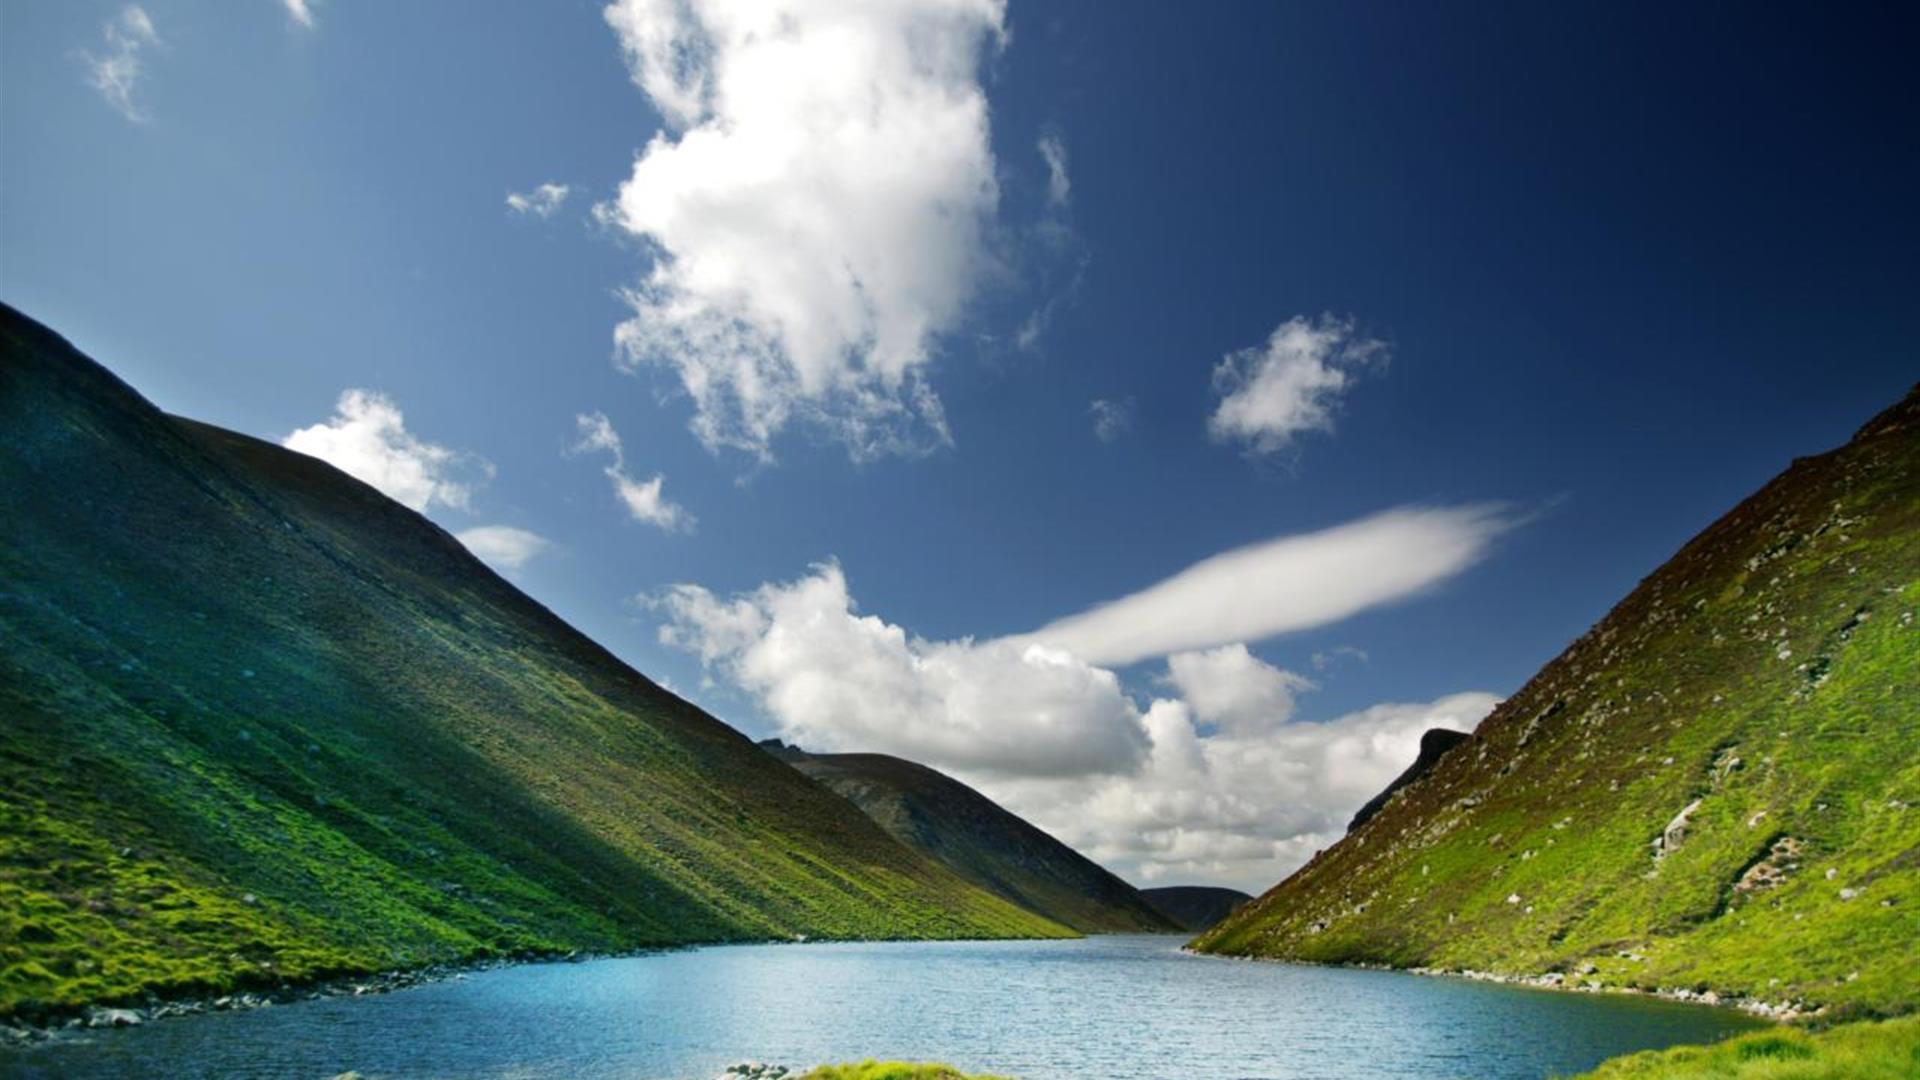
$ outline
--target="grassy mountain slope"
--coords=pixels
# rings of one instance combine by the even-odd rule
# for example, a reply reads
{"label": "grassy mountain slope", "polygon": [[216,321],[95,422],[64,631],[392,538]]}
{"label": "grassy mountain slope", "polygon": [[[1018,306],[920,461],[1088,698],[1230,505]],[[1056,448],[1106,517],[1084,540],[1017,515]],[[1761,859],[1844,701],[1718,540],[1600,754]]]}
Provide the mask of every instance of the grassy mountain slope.
{"label": "grassy mountain slope", "polygon": [[1196,932],[1209,928],[1225,918],[1241,905],[1252,899],[1248,894],[1230,888],[1210,886],[1168,886],[1140,890],[1144,898],[1157,910],[1186,931]]}
{"label": "grassy mountain slope", "polygon": [[325,464],[256,440],[165,415],[37,323],[3,308],[0,315],[0,813],[0,1015],[143,995],[206,991],[455,958],[786,935],[899,937],[1060,936],[1070,931],[993,896],[896,842],[839,798],[767,756],[741,735],[646,680],[488,570],[439,527]]}
{"label": "grassy mountain slope", "polygon": [[1835,451],[1794,465],[1696,538],[1484,722],[1475,736],[1386,803],[1377,815],[1278,886],[1196,941],[1204,952],[1562,975],[1568,982],[1700,990],[1835,1007],[1835,1013],[1896,1013],[1920,1006],[1920,688],[1920,389]]}
{"label": "grassy mountain slope", "polygon": [[975,790],[931,768],[884,754],[812,754],[771,740],[763,744],[771,753],[849,800],[900,842],[945,864],[966,879],[1022,907],[1083,932],[1153,932],[1179,929],[1130,885],[1030,823],[998,806]]}

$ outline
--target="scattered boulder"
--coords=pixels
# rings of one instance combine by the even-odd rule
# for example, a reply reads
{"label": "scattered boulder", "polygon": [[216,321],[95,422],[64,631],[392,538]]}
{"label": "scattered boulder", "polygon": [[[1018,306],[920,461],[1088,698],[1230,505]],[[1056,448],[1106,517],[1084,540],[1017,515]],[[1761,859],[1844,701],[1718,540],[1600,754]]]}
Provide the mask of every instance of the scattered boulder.
{"label": "scattered boulder", "polygon": [[1655,843],[1655,859],[1662,858],[1676,849],[1683,843],[1689,830],[1691,818],[1698,810],[1704,800],[1696,798],[1678,813],[1664,828],[1660,837]]}
{"label": "scattered boulder", "polygon": [[129,1027],[141,1025],[145,1019],[138,1011],[120,1008],[100,1008],[92,1011],[87,1020],[87,1026],[96,1028],[111,1027]]}

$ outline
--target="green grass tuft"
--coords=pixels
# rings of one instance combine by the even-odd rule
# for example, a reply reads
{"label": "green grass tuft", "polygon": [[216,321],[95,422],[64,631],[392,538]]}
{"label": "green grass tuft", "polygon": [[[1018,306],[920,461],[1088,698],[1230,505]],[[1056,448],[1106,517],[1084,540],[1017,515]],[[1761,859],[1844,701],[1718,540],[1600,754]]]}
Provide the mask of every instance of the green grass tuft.
{"label": "green grass tuft", "polygon": [[1853,1023],[1815,1034],[1794,1030],[1757,1033],[1710,1046],[1692,1046],[1627,1055],[1604,1063],[1581,1080],[1907,1080],[1920,1075],[1920,1016],[1897,1020]]}

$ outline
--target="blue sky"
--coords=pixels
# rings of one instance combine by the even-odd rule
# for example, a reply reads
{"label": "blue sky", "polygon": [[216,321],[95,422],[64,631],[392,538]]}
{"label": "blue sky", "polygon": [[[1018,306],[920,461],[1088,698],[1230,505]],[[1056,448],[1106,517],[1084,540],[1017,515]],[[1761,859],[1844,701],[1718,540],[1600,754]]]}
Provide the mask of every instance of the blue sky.
{"label": "blue sky", "polygon": [[[1914,380],[1920,238],[1911,15],[1608,5],[1117,5],[925,0],[841,18],[798,3],[769,29],[721,2],[491,4],[149,0],[10,4],[0,11],[0,296],[68,336],[165,408],[370,467],[450,531],[507,526],[544,539],[513,580],[623,656],[752,734],[906,753],[960,774],[1136,879],[1266,884],[1337,833],[1345,815],[1403,765],[1427,723],[1469,726],[1710,520],[1798,456],[1834,446]],[[1059,622],[1227,551],[1341,528],[1222,568],[1224,591],[1188,581],[1085,626]],[[357,427],[334,413],[347,390],[368,391]],[[548,213],[540,184],[568,189]]]}

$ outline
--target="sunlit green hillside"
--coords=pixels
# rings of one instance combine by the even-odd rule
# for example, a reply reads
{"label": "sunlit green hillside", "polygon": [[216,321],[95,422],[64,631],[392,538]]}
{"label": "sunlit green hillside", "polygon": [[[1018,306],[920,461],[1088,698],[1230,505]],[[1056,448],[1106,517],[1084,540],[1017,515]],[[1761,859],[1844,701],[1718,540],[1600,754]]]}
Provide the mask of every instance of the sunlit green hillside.
{"label": "sunlit green hillside", "polygon": [[1920,508],[1920,390],[1867,425],[1846,448],[1801,461],[1700,535],[1416,782],[1340,843],[1196,942],[1211,952],[1559,976],[1565,982],[1704,991],[1867,1014],[1904,1012],[1920,1004]]}
{"label": "sunlit green hillside", "polygon": [[259,441],[163,414],[42,327],[0,309],[0,866],[0,1017],[78,1003],[235,987],[454,958],[744,938],[1068,935],[1068,930],[995,897],[901,846],[850,806],[714,719],[649,682],[489,571],[437,526],[327,465]]}

